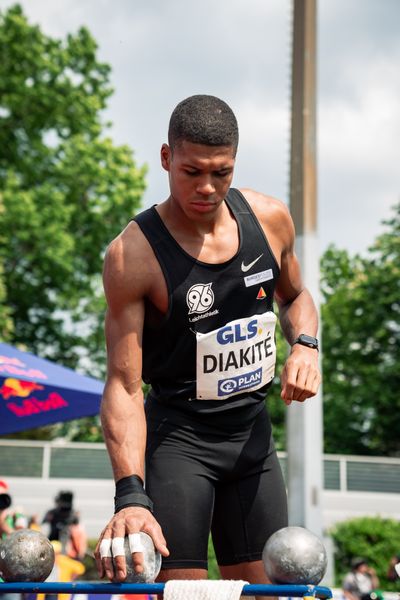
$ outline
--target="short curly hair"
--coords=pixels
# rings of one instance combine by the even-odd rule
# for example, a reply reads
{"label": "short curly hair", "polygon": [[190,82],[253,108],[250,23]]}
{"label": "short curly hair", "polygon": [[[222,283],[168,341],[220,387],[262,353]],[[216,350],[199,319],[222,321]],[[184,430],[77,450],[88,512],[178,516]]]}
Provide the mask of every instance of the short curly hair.
{"label": "short curly hair", "polygon": [[211,95],[193,95],[180,102],[173,111],[170,119],[168,133],[168,142],[172,152],[177,143],[183,141],[212,146],[231,146],[236,154],[239,136],[237,120],[232,110],[223,100]]}

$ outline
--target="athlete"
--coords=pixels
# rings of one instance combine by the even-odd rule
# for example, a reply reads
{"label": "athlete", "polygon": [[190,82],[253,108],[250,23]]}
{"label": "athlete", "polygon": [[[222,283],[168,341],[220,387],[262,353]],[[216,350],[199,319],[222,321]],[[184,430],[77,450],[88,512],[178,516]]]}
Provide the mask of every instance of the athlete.
{"label": "athlete", "polygon": [[[102,426],[116,481],[115,514],[102,532],[95,552],[100,576],[119,582],[126,578],[126,564],[120,544],[129,533],[133,560],[138,574],[144,568],[137,532],[148,532],[164,559],[158,580],[207,578],[207,547],[210,530],[222,578],[243,579],[252,583],[268,583],[261,560],[263,546],[272,532],[287,525],[286,491],[274,447],[265,396],[274,376],[276,352],[274,334],[276,319],[273,302],[275,298],[282,328],[292,349],[281,374],[281,396],[286,405],[315,396],[320,382],[318,363],[317,314],[312,298],[303,284],[294,248],[295,232],[290,214],[282,202],[252,190],[231,188],[238,142],[237,120],[227,104],[214,96],[195,95],[180,102],[171,115],[167,142],[161,147],[161,164],[168,174],[170,194],[165,201],[137,215],[108,247],[104,267],[104,286],[108,306],[105,325],[108,356],[108,373],[101,409]],[[144,403],[142,380],[151,387]]]}

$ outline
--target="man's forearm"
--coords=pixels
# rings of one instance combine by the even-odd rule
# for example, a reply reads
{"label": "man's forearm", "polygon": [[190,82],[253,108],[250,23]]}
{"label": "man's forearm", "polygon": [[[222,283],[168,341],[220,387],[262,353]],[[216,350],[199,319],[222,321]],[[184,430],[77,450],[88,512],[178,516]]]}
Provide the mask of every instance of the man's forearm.
{"label": "man's forearm", "polygon": [[279,316],[282,329],[285,336],[289,344],[292,345],[295,339],[301,334],[307,334],[313,336],[317,336],[318,326],[318,314],[312,298],[308,290],[304,288],[293,301],[284,304],[279,302]]}
{"label": "man's forearm", "polygon": [[122,385],[108,383],[105,388],[101,408],[101,419],[104,438],[110,458],[113,470],[115,481],[134,474],[144,480],[144,461],[146,442],[146,423],[145,419],[143,395],[141,391],[137,391],[134,395],[130,395]]}

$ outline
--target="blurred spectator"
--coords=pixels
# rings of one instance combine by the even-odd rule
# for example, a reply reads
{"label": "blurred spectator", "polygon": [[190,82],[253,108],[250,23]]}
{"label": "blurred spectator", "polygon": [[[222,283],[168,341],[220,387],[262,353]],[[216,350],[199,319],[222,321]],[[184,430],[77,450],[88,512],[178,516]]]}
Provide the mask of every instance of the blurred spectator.
{"label": "blurred spectator", "polygon": [[25,513],[23,508],[21,507],[16,507],[14,511],[12,513],[12,527],[16,530],[23,529],[27,529],[28,527],[28,518]]}
{"label": "blurred spectator", "polygon": [[39,522],[39,518],[37,514],[34,514],[30,516],[28,525],[29,529],[30,529],[41,532],[41,527]]}
{"label": "blurred spectator", "polygon": [[22,507],[16,507],[14,511],[10,509],[12,502],[11,496],[9,494],[9,489],[8,485],[4,480],[0,480],[0,537],[4,537],[5,535],[9,535],[13,531],[19,529],[24,529],[28,527],[28,520],[24,512]]}
{"label": "blurred spectator", "polygon": [[80,521],[80,517],[78,513],[76,513],[69,528],[69,537],[66,548],[66,554],[70,557],[74,559],[82,561],[84,558],[87,551],[88,544],[87,541],[87,535],[85,529]]}
{"label": "blurred spectator", "polygon": [[41,523],[49,525],[49,531],[46,536],[51,540],[57,540],[61,542],[63,552],[65,555],[69,537],[70,528],[77,514],[74,510],[73,505],[73,493],[70,491],[60,491],[55,499],[55,507],[47,511]]}
{"label": "blurred spectator", "polygon": [[[55,561],[53,569],[46,581],[49,582],[70,582],[74,580],[85,572],[85,567],[81,562],[71,558],[63,553],[61,541],[56,540],[51,541],[55,554]],[[37,600],[63,600],[70,600],[71,594],[37,594]]]}
{"label": "blurred spectator", "polygon": [[400,577],[400,554],[397,554],[390,559],[387,575],[387,577],[389,581],[395,581],[399,579]]}
{"label": "blurred spectator", "polygon": [[12,503],[11,497],[8,492],[9,491],[8,484],[4,480],[0,480],[0,537],[4,537],[12,532],[13,528],[9,521],[10,521],[10,515],[9,508]]}
{"label": "blurred spectator", "polygon": [[370,567],[367,560],[358,557],[353,559],[351,566],[351,570],[344,578],[342,586],[344,595],[347,600],[374,600],[383,596],[381,594],[377,589],[379,585],[379,581],[375,571],[372,567]]}

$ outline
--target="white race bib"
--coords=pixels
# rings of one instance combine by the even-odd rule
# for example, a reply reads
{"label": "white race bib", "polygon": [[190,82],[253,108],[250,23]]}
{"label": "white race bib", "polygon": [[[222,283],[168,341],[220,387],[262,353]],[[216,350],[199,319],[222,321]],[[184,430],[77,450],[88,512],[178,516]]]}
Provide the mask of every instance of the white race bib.
{"label": "white race bib", "polygon": [[271,381],[274,375],[276,358],[276,349],[274,337],[275,326],[277,318],[273,312],[269,311],[263,314],[235,320],[218,329],[204,334],[196,332],[196,372],[197,380],[196,399],[211,400],[222,400],[241,393],[254,391],[262,387]]}

